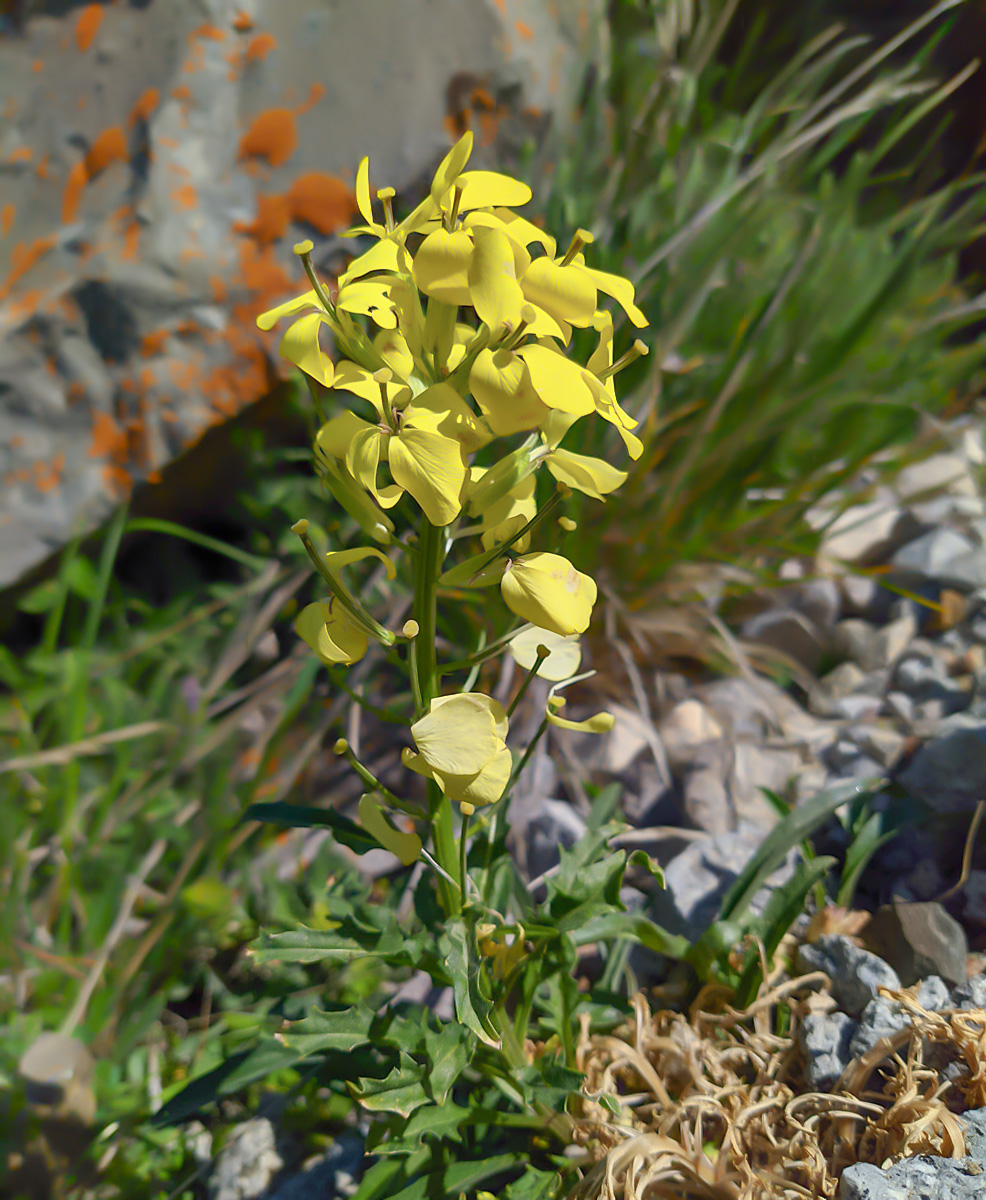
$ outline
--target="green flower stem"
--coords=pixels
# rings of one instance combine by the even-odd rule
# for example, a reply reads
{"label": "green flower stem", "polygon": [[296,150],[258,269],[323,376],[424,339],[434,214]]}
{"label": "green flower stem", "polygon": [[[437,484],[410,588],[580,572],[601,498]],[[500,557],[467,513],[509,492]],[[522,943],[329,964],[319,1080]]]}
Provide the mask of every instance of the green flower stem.
{"label": "green flower stem", "polygon": [[[439,679],[436,657],[437,613],[437,583],[444,557],[445,529],[431,524],[426,518],[422,518],[419,537],[419,553],[415,562],[415,587],[413,616],[420,628],[411,645],[416,678],[423,712],[427,712],[431,701],[439,694]],[[434,781],[430,781],[428,787],[428,803],[436,858],[443,870],[454,881],[455,887],[440,875],[438,884],[447,916],[457,915],[461,910],[462,892],[451,802]]]}
{"label": "green flower stem", "polygon": [[479,649],[465,658],[448,663],[439,668],[439,675],[443,676],[459,670],[466,670],[482,664],[499,654],[505,645],[510,642],[525,625],[518,624],[505,634]]}
{"label": "green flower stem", "polygon": [[468,880],[467,857],[468,848],[467,844],[470,819],[470,814],[463,812],[460,831],[459,857],[459,876],[462,886],[461,898],[464,907],[467,901]]}
{"label": "green flower stem", "polygon": [[412,816],[420,818],[421,814],[418,807],[399,798],[383,785],[363,763],[358,759],[344,738],[338,740],[335,747],[335,752],[345,758],[354,771],[370,790],[379,794],[386,803]]}
{"label": "green flower stem", "polygon": [[545,660],[550,652],[546,650],[542,655],[541,650],[546,648],[542,647],[538,651],[536,659],[533,665],[529,670],[515,697],[507,710],[507,717],[512,716],[529,687],[532,681],[536,676],[541,665]]}
{"label": "green flower stem", "polygon": [[326,583],[333,594],[354,620],[370,635],[387,647],[393,646],[397,640],[394,634],[379,624],[362,606],[348,590],[338,577],[332,573],[315,547],[307,531],[308,521],[298,521],[291,529],[299,536],[314,567]]}

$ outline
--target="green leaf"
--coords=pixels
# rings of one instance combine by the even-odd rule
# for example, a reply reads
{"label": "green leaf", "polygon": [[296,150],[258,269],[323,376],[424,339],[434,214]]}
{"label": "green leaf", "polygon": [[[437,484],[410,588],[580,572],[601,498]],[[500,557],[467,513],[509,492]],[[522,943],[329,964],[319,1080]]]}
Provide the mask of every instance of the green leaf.
{"label": "green leaf", "polygon": [[370,1029],[376,1017],[375,1012],[361,1002],[353,1006],[335,1011],[316,1011],[301,1020],[288,1023],[287,1027],[276,1035],[278,1041],[305,1056],[322,1050],[349,1051],[369,1040]]}
{"label": "green leaf", "polygon": [[847,849],[843,870],[835,901],[838,906],[850,907],[862,872],[877,849],[896,836],[899,831],[894,828],[884,829],[886,813],[872,813],[855,833]]}
{"label": "green leaf", "polygon": [[879,779],[862,782],[853,781],[822,792],[795,808],[776,824],[723,898],[719,913],[719,920],[739,919],[744,914],[753,898],[765,881],[783,861],[789,851],[832,815],[843,804],[858,797],[863,790],[873,789],[879,785]]}
{"label": "green leaf", "polygon": [[527,1165],[524,1174],[507,1186],[503,1194],[506,1200],[550,1200],[558,1194],[562,1183],[562,1176],[557,1171],[543,1171]]}
{"label": "green leaf", "polygon": [[656,953],[680,960],[685,959],[691,949],[691,944],[684,936],[672,934],[648,918],[638,913],[611,911],[594,917],[578,928],[571,931],[570,935],[576,946],[620,937],[630,937]]}
{"label": "green leaf", "polygon": [[659,863],[643,850],[637,849],[631,852],[627,861],[627,865],[642,868],[664,889],[666,885],[664,873]]}
{"label": "green leaf", "polygon": [[240,821],[258,821],[291,828],[311,828],[328,827],[338,842],[359,854],[379,848],[377,841],[352,820],[332,810],[280,802],[252,804],[243,814]]}
{"label": "green leaf", "polygon": [[451,1022],[446,1024],[437,1032],[427,1029],[424,1034],[424,1042],[427,1065],[427,1080],[429,1092],[437,1105],[444,1105],[451,1088],[469,1064],[472,1056],[472,1042],[469,1030],[464,1026]]}
{"label": "green leaf", "polygon": [[401,1050],[399,1063],[382,1079],[363,1077],[350,1085],[350,1090],[355,1099],[368,1110],[376,1112],[393,1112],[407,1117],[416,1109],[431,1102],[424,1086],[425,1067]]}
{"label": "green leaf", "polygon": [[492,1002],[480,992],[479,962],[476,950],[474,932],[460,919],[453,919],[446,923],[439,940],[439,949],[446,962],[452,983],[457,1021],[471,1030],[486,1044],[496,1048],[500,1048],[500,1038],[491,1018]]}
{"label": "green leaf", "polygon": [[235,1092],[284,1068],[294,1066],[302,1057],[298,1050],[270,1041],[261,1041],[255,1048],[232,1055],[220,1066],[192,1080],[162,1106],[150,1119],[151,1124],[157,1126],[173,1125],[185,1121],[218,1098]]}
{"label": "green leaf", "polygon": [[515,1079],[524,1086],[526,1095],[541,1103],[554,1112],[563,1112],[568,1096],[579,1093],[584,1079],[583,1073],[566,1067],[561,1061],[550,1055],[543,1055],[532,1064],[527,1065],[514,1071]]}
{"label": "green leaf", "polygon": [[504,1172],[526,1160],[526,1156],[518,1153],[507,1153],[473,1162],[455,1162],[440,1171],[422,1176],[395,1193],[391,1193],[387,1200],[430,1200],[437,1196],[458,1197],[460,1192],[467,1192],[481,1182]]}
{"label": "green leaf", "polygon": [[410,1152],[420,1147],[426,1137],[432,1137],[440,1143],[462,1142],[461,1128],[473,1118],[472,1109],[460,1107],[447,1099],[442,1105],[429,1105],[419,1108],[404,1122],[399,1134],[382,1141],[368,1144],[373,1153],[384,1155]]}
{"label": "green leaf", "polygon": [[257,963],[278,962],[311,963],[323,961],[344,962],[374,953],[360,943],[334,930],[299,929],[276,934],[264,934],[248,948],[248,953]]}

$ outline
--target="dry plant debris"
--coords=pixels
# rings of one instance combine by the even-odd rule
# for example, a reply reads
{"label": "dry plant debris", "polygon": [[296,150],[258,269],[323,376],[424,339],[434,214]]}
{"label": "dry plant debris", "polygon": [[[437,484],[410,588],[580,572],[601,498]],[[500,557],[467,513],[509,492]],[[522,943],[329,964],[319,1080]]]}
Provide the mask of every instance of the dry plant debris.
{"label": "dry plant debris", "polygon": [[635,1017],[612,1036],[590,1036],[584,1020],[577,1061],[586,1076],[574,1137],[585,1150],[585,1173],[570,1200],[786,1200],[797,1197],[836,1197],[841,1171],[859,1160],[885,1167],[900,1158],[924,1153],[959,1158],[966,1154],[963,1126],[956,1114],[986,1105],[986,1010],[927,1011],[913,999],[915,989],[880,993],[904,1005],[913,1024],[852,1062],[830,1092],[808,1090],[797,1034],[799,1021],[811,1011],[834,1006],[828,994],[817,990],[826,977],[820,971],[775,985],[743,1013],[728,1006],[726,990],[712,984],[702,989],[687,1015],[670,1011],[651,1012],[644,995],[634,997]]}

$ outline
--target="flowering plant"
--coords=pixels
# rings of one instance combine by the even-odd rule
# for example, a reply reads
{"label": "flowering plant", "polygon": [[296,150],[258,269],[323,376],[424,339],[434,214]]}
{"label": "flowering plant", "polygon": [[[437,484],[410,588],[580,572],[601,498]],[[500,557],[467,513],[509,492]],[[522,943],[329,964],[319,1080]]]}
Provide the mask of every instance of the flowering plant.
{"label": "flowering plant", "polygon": [[[381,1135],[391,1153],[419,1145],[437,1111],[469,1122],[448,1096],[454,1080],[475,1063],[528,1115],[521,1119],[566,1136],[565,1095],[578,1089],[573,1028],[578,1000],[573,970],[579,945],[630,935],[680,957],[688,945],[622,907],[618,893],[628,856],[607,844],[616,827],[604,814],[548,881],[545,901],[535,905],[506,848],[506,817],[513,785],[547,727],[603,734],[614,726],[609,712],[578,720],[562,717],[564,687],[581,679],[579,637],[589,625],[598,590],[593,579],[556,550],[531,547],[576,524],[559,510],[575,489],[601,502],[628,478],[625,469],[562,445],[573,425],[599,417],[614,427],[631,459],[643,450],[613,385],[619,369],[647,351],[641,340],[614,359],[614,318],[600,300],[611,297],[637,328],[647,324],[628,281],[587,264],[591,234],[580,229],[561,255],[552,236],[513,210],[532,198],[528,186],[498,172],[466,169],[473,141],[467,132],[441,162],[426,198],[398,222],[391,188],[370,192],[366,158],[357,171],[356,201],[364,223],[348,233],[373,240],[329,288],[315,269],[310,241],[295,246],[311,288],[257,318],[262,330],[290,317],[279,352],[303,372],[321,420],[314,443],[315,466],[328,491],[364,533],[366,545],[320,550],[306,518],[293,525],[326,590],[297,617],[296,630],[320,661],[334,668],[359,661],[374,641],[407,674],[409,699],[402,753],[408,792],[399,796],[374,775],[344,738],[334,746],[365,784],[356,823],[329,810],[275,812],[277,805],[256,805],[247,815],[285,823],[330,825],[338,840],[358,851],[381,845],[434,885],[414,889],[415,922],[402,924],[391,911],[342,905],[323,926],[266,935],[253,950],[259,960],[343,963],[364,955],[425,972],[453,993],[455,1018],[439,1031],[395,1025],[365,1005],[316,1012],[289,1026],[279,1039],[300,1055],[369,1045],[398,1054],[383,1079],[353,1071],[349,1088],[364,1107],[397,1115]],[[438,607],[485,599],[497,608],[494,588],[514,621],[508,632],[448,661],[439,656]],[[412,613],[399,629],[386,627],[368,610],[348,573],[363,560],[379,560],[389,579],[408,578]],[[535,676],[550,682],[545,709],[533,739],[519,751],[511,744],[510,719]],[[508,707],[476,688],[484,662],[508,652],[526,674]],[[527,1034],[533,1010],[546,1003],[555,1034],[537,1053]],[[595,345],[584,366],[569,355],[574,330],[587,330]],[[538,505],[538,475],[550,478],[549,495]],[[332,336],[335,358],[322,347],[323,330]],[[645,855],[634,856],[659,876]]]}

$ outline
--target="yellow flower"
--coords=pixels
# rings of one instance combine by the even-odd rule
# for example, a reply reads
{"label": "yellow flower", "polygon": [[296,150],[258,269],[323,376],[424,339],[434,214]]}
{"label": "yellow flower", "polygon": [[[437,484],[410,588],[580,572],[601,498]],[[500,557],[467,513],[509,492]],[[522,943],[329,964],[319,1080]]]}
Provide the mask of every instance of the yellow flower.
{"label": "yellow flower", "polygon": [[477,942],[480,953],[491,961],[494,979],[505,980],[525,956],[525,933],[523,927],[518,925],[516,933],[511,934],[489,923],[483,923],[476,926]]}
{"label": "yellow flower", "polygon": [[543,647],[550,652],[537,668],[537,676],[557,683],[569,679],[576,674],[581,662],[581,648],[578,634],[563,636],[535,626],[528,626],[514,636],[508,644],[508,650],[515,662],[526,671],[533,669],[538,657],[539,649]]}
{"label": "yellow flower", "polygon": [[366,633],[346,611],[336,598],[332,597],[326,601],[317,601],[306,606],[299,615],[295,624],[296,631],[325,664],[351,664],[362,658],[366,653],[368,641]]}
{"label": "yellow flower", "polygon": [[500,798],[509,779],[512,765],[511,753],[506,746],[508,723],[504,709],[498,702],[484,695],[470,692],[432,700],[428,713],[413,724],[411,730],[418,753],[405,749],[401,757],[404,764],[418,773],[435,780],[443,792],[456,802],[477,807],[492,803]]}
{"label": "yellow flower", "polygon": [[388,820],[376,795],[371,793],[361,796],[358,807],[359,819],[364,829],[374,837],[380,845],[392,853],[406,866],[421,858],[422,844],[417,832],[397,830]]}
{"label": "yellow flower", "polygon": [[542,629],[564,636],[584,632],[588,626],[597,594],[596,584],[590,577],[580,572],[565,558],[555,554],[542,552],[524,556],[508,562],[500,582],[501,592],[505,602],[512,612]]}
{"label": "yellow flower", "polygon": [[606,495],[620,487],[628,478],[627,472],[617,469],[604,460],[562,449],[554,449],[546,455],[547,468],[556,480],[595,499],[604,500]]}
{"label": "yellow flower", "polygon": [[583,245],[592,244],[592,233],[579,229],[569,250],[563,258],[555,259],[546,255],[533,261],[521,280],[521,286],[527,301],[557,320],[582,328],[591,326],[598,304],[598,291],[612,297],[622,307],[633,324],[641,328],[649,323],[635,302],[633,283],[623,277],[586,266],[584,255],[580,251]]}
{"label": "yellow flower", "polygon": [[[481,539],[484,550],[489,550],[494,546],[507,540],[535,516],[537,509],[535,498],[535,479],[533,475],[528,475],[517,483],[504,495],[485,508],[482,514],[482,532]],[[471,494],[473,489],[486,473],[486,468],[471,467],[467,494]],[[526,551],[530,542],[529,532],[512,544],[512,549],[520,555]]]}
{"label": "yellow flower", "polygon": [[557,694],[562,689],[591,677],[595,672],[589,671],[555,684],[549,691],[546,704],[546,717],[549,724],[556,727],[574,731],[599,734],[609,732],[615,724],[615,717],[610,713],[603,711],[581,721],[569,720],[558,716],[558,712],[566,703],[565,698]]}

